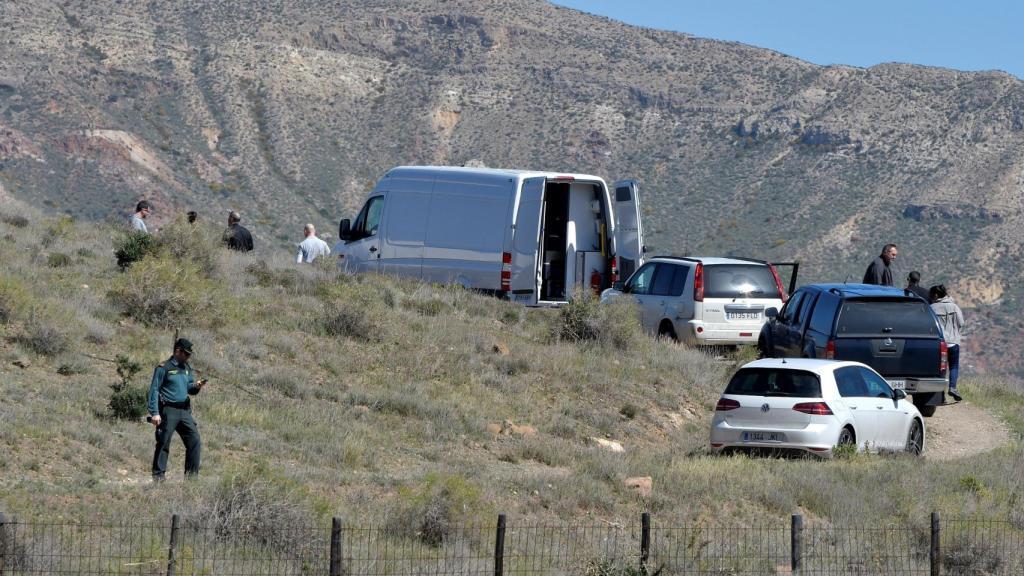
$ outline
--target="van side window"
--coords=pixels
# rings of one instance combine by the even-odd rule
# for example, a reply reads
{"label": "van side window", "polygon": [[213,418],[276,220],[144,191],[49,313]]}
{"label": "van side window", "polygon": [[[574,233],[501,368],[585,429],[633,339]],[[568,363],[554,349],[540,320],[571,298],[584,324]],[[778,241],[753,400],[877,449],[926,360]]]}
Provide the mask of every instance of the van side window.
{"label": "van side window", "polygon": [[839,299],[833,295],[826,293],[822,293],[819,297],[811,317],[809,326],[810,330],[826,335],[830,335],[839,304]]}
{"label": "van side window", "polygon": [[379,226],[384,204],[383,200],[383,196],[377,196],[369,199],[360,212],[355,221],[352,228],[354,239],[359,239],[375,235]]}
{"label": "van side window", "polygon": [[628,293],[645,295],[650,293],[651,285],[655,269],[655,263],[650,263],[643,266],[632,276],[628,282]]}
{"label": "van side window", "polygon": [[679,274],[680,266],[662,263],[657,266],[657,270],[654,279],[651,294],[661,296],[667,296],[671,294],[671,289],[673,285],[675,276]]}

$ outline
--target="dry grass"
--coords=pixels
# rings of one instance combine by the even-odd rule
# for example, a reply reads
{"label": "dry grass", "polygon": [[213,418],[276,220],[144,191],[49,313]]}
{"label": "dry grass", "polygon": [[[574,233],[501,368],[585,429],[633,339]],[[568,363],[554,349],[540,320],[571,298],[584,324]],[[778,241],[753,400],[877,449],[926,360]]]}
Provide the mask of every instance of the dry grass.
{"label": "dry grass", "polygon": [[[15,241],[1,245],[0,305],[8,306],[0,356],[0,453],[0,507],[26,515],[163,514],[176,509],[214,523],[251,514],[289,524],[338,513],[354,524],[392,516],[391,526],[412,526],[430,544],[459,522],[480,522],[499,509],[520,519],[632,521],[643,508],[656,513],[661,523],[780,521],[797,511],[819,526],[842,521],[864,525],[926,517],[931,510],[982,518],[1024,517],[1020,501],[1022,450],[1016,445],[960,461],[936,463],[908,458],[866,456],[830,462],[706,455],[710,410],[737,360],[716,360],[696,350],[643,337],[630,310],[587,307],[578,318],[594,338],[552,338],[566,327],[566,311],[528,309],[458,289],[378,277],[345,278],[329,267],[295,266],[286,254],[211,251],[192,262],[187,244],[121,274],[111,254],[112,230],[61,224],[49,247],[74,256],[67,266],[50,267],[37,255],[49,224],[29,213],[25,225],[0,222],[0,235],[16,230]],[[180,307],[163,310],[196,345],[195,364],[212,382],[194,402],[204,441],[203,474],[197,484],[183,485],[174,477],[159,493],[145,489],[153,430],[142,423],[104,418],[114,365],[82,356],[131,355],[146,367],[133,384],[147,386],[151,367],[167,357],[173,332],[155,311],[136,313],[163,291],[183,296]],[[1024,393],[1010,382],[965,378],[968,398],[1000,410],[1020,434]],[[31,311],[42,305],[57,317],[47,320],[70,336],[58,347],[32,345]],[[642,499],[621,485],[626,477],[653,477],[654,496]],[[618,440],[626,451],[611,454],[592,439]],[[184,450],[174,444],[170,467],[180,471]],[[178,284],[160,275],[186,270],[190,281]],[[26,369],[11,366],[18,357],[31,360]],[[149,281],[136,270],[157,273],[158,282]]]}

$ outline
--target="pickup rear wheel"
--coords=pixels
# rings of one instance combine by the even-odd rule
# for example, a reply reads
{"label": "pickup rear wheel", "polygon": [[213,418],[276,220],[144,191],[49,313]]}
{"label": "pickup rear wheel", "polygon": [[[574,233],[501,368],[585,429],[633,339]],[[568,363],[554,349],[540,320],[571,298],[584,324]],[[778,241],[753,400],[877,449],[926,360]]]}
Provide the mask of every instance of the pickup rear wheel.
{"label": "pickup rear wheel", "polygon": [[922,454],[924,446],[923,429],[921,422],[915,418],[912,422],[908,435],[906,447],[906,452],[918,456]]}
{"label": "pickup rear wheel", "polygon": [[913,403],[920,413],[925,417],[932,417],[936,410],[936,405],[930,404],[933,394],[915,394],[913,397]]}

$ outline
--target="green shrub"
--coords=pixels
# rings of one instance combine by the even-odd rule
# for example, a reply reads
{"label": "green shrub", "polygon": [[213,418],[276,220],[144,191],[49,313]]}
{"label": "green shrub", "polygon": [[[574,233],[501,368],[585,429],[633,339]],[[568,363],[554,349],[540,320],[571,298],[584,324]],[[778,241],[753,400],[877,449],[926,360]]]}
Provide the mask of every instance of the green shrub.
{"label": "green shrub", "polygon": [[140,364],[129,357],[122,355],[116,357],[117,371],[120,381],[110,386],[112,390],[108,405],[108,409],[112,417],[119,419],[136,420],[148,413],[147,404],[147,389],[133,385],[131,381],[141,369]]}
{"label": "green shrub", "polygon": [[631,403],[628,403],[620,408],[619,413],[624,417],[630,420],[635,419],[640,411],[639,407]]}
{"label": "green shrub", "polygon": [[47,255],[47,265],[52,268],[57,268],[70,266],[72,262],[72,258],[66,254],[58,252],[54,252]]}
{"label": "green shrub", "polygon": [[635,349],[644,339],[635,303],[625,298],[619,298],[602,304],[590,291],[576,289],[572,298],[560,311],[560,321],[558,325],[558,338],[565,341],[576,342],[592,342],[622,350]]}
{"label": "green shrub", "polygon": [[181,215],[166,226],[156,235],[157,250],[160,255],[169,257],[180,263],[185,263],[193,265],[205,276],[212,276],[216,269],[217,253],[221,246],[221,241],[217,232],[210,225],[196,225],[188,223],[185,216]]}
{"label": "green shrub", "polygon": [[53,356],[61,354],[69,350],[72,341],[67,319],[57,317],[56,313],[46,312],[39,310],[32,313],[27,321],[19,338],[23,344],[38,354],[46,356]]}
{"label": "green shrub", "polygon": [[59,240],[65,238],[70,235],[74,228],[74,219],[70,216],[65,215],[48,222],[41,238],[41,244],[45,247],[49,247]]}
{"label": "green shrub", "polygon": [[153,237],[145,232],[138,231],[134,231],[125,234],[115,245],[115,255],[118,265],[122,270],[126,269],[133,264],[156,252],[156,243]]}
{"label": "green shrub", "polygon": [[0,221],[15,228],[24,228],[29,224],[29,220],[25,217],[21,215],[0,214]]}
{"label": "green shrub", "polygon": [[216,322],[215,296],[219,288],[202,275],[195,265],[187,262],[180,262],[164,257],[150,257],[137,262],[122,275],[114,280],[113,285],[107,294],[108,299],[126,315],[147,325],[167,327],[184,325],[201,321]]}
{"label": "green shrub", "polygon": [[368,313],[359,305],[346,302],[340,302],[326,305],[324,314],[319,319],[321,329],[327,336],[343,337],[368,342],[379,341],[379,336],[378,326],[372,322]]}
{"label": "green shrub", "polygon": [[18,280],[0,275],[0,324],[8,324],[23,316],[29,310],[32,300],[30,291]]}
{"label": "green shrub", "polygon": [[452,535],[452,530],[463,518],[483,516],[486,507],[480,488],[462,476],[454,475],[440,475],[431,473],[415,487],[404,487],[399,489],[400,508],[391,517],[388,524],[389,531],[410,538],[418,539],[428,545],[439,547]]}
{"label": "green shrub", "polygon": [[443,300],[435,297],[424,299],[413,297],[402,300],[402,307],[412,310],[422,315],[431,317],[440,315],[442,313],[451,310],[451,306]]}

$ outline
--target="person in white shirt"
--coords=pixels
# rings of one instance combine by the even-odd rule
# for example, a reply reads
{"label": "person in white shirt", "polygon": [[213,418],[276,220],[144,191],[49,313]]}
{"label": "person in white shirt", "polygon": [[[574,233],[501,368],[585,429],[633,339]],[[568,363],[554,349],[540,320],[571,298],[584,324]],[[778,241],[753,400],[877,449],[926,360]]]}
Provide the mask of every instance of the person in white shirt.
{"label": "person in white shirt", "polygon": [[314,224],[308,223],[304,227],[305,240],[298,245],[297,263],[312,262],[319,256],[325,256],[330,254],[330,248],[328,244],[316,236]]}
{"label": "person in white shirt", "polygon": [[151,203],[145,200],[143,200],[137,203],[136,212],[129,218],[129,226],[131,230],[148,234],[148,230],[146,225],[145,220],[152,211],[152,207]]}

